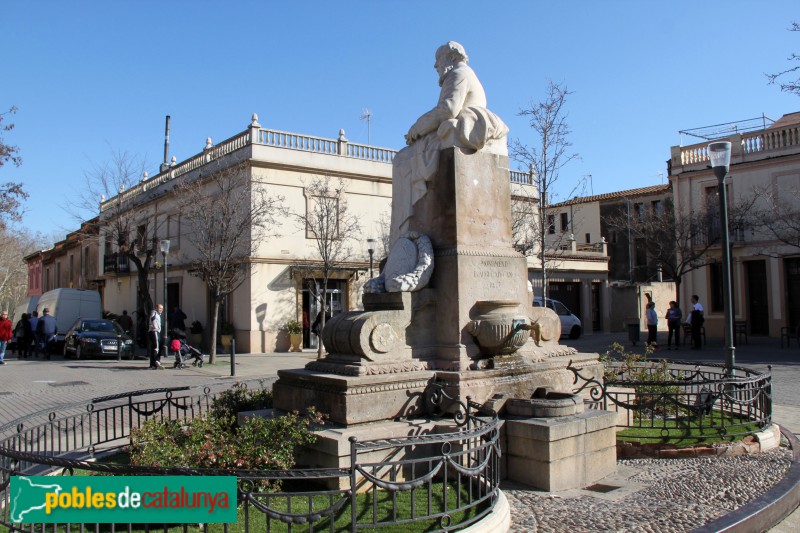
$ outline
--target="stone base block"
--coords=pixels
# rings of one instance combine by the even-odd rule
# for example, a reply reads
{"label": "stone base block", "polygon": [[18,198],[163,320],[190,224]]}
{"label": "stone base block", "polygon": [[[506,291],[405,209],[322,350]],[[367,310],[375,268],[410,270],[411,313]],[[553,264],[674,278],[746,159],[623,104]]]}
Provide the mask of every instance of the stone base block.
{"label": "stone base block", "polygon": [[507,441],[507,474],[509,479],[549,491],[560,491],[584,487],[614,472],[616,468],[616,434],[615,430],[616,412],[591,410],[573,416],[545,418],[512,418],[505,422],[505,437]]}
{"label": "stone base block", "polygon": [[[317,438],[316,442],[301,448],[298,463],[308,467],[330,468],[347,468],[351,465],[350,448],[350,438],[354,437],[360,441],[376,439],[387,439],[418,435],[454,432],[458,429],[452,421],[442,420],[405,420],[399,421],[369,423],[356,426],[324,429],[316,432]],[[441,444],[411,446],[399,449],[394,447],[388,449],[359,454],[359,464],[379,463],[387,461],[395,462],[418,457],[429,456],[437,457],[441,455]],[[410,473],[396,466],[391,472],[387,466],[384,470],[378,470],[374,472],[377,476],[396,481],[402,481],[410,478]],[[350,486],[349,478],[329,479],[329,488],[346,488]],[[360,477],[355,480],[359,491],[371,488],[372,484],[365,484]],[[413,475],[417,477],[425,473],[416,471]]]}
{"label": "stone base block", "polygon": [[301,369],[278,370],[279,379],[273,386],[274,408],[285,411],[301,411],[313,405],[319,411],[328,415],[331,422],[345,426],[408,417],[418,412],[423,404],[423,392],[434,376],[433,371],[402,372],[395,374],[360,376],[345,376]]}

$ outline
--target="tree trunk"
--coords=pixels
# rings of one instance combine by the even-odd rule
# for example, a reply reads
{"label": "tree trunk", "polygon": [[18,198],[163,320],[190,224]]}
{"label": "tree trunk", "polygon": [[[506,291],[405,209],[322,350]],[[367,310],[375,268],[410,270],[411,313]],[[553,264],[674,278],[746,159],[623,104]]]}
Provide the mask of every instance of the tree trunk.
{"label": "tree trunk", "polygon": [[211,326],[210,336],[209,364],[213,364],[216,362],[217,340],[218,319],[219,313],[219,300],[214,297]]}
{"label": "tree trunk", "polygon": [[327,288],[328,280],[327,273],[323,274],[322,300],[322,304],[321,317],[318,342],[318,359],[322,359],[323,351],[322,332],[323,332],[326,320],[327,294]]}

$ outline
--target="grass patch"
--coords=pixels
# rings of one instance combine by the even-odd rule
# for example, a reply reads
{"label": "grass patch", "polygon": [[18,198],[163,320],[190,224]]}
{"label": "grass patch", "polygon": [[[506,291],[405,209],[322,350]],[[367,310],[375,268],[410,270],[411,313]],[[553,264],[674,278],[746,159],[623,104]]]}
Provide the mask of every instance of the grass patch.
{"label": "grass patch", "polygon": [[[488,503],[463,511],[457,511],[458,506],[470,501],[469,485],[450,482],[445,485],[435,481],[430,491],[425,487],[410,491],[401,491],[393,494],[382,490],[371,491],[357,495],[357,522],[365,527],[360,531],[388,533],[427,532],[440,530],[441,526],[438,518],[411,523],[393,524],[380,527],[369,527],[373,522],[410,520],[415,517],[448,512],[451,527],[472,518],[487,508]],[[333,529],[328,517],[314,524],[313,531],[325,531],[346,532],[351,530],[352,515],[349,498],[340,493],[293,496],[291,505],[287,497],[274,494],[265,494],[255,497],[258,501],[279,512],[303,513],[313,511],[324,511],[343,497],[347,499],[333,517]],[[271,519],[253,506],[240,503],[237,514],[237,523],[227,525],[227,532],[266,531],[277,533],[290,532],[289,526],[279,520]],[[187,524],[186,530],[182,524],[132,524],[130,532],[142,532],[155,529],[170,533],[203,533],[204,529],[201,524]],[[60,524],[55,526],[47,525],[47,531],[54,533],[67,533],[66,525]],[[224,524],[208,524],[208,531],[212,533],[222,533],[226,532]],[[107,533],[112,530],[111,524],[98,524],[97,531]],[[308,525],[293,525],[291,531],[308,531]],[[83,524],[90,530],[95,530],[95,524]],[[0,533],[8,531],[6,527],[0,527]],[[121,525],[116,525],[115,530],[119,530]],[[72,524],[71,530],[78,529]]]}
{"label": "grass patch", "polygon": [[[648,443],[667,444],[674,445],[678,447],[687,447],[699,444],[728,443],[739,441],[748,435],[760,431],[761,427],[744,417],[728,415],[716,410],[706,416],[700,417],[687,417],[679,419],[640,419],[638,427],[630,427],[616,434],[618,441],[644,444]],[[730,433],[737,434],[721,436],[718,430],[723,427]]]}

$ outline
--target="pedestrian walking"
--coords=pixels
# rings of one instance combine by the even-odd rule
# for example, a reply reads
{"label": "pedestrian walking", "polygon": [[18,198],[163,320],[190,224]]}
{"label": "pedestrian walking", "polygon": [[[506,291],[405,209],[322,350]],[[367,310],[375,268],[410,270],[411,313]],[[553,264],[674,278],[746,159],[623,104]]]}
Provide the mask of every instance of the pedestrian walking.
{"label": "pedestrian walking", "polygon": [[34,310],[31,314],[29,319],[31,334],[31,342],[32,346],[29,349],[29,353],[33,353],[34,356],[38,358],[39,349],[38,344],[38,340],[36,335],[38,323],[38,311]]}
{"label": "pedestrian walking", "polygon": [[697,350],[701,350],[701,332],[704,322],[704,310],[702,305],[699,301],[699,296],[695,294],[691,296],[692,306],[692,310],[689,318],[689,322],[691,326],[691,332],[693,343],[692,349]]}
{"label": "pedestrian walking", "polygon": [[657,331],[658,317],[655,308],[655,303],[651,301],[646,305],[646,315],[648,334],[647,344],[653,348],[657,348]]}
{"label": "pedestrian walking", "polygon": [[5,365],[5,353],[8,342],[12,339],[12,324],[8,317],[7,311],[3,311],[0,315],[0,365]]}
{"label": "pedestrian walking", "polygon": [[51,349],[57,333],[57,324],[55,319],[56,318],[49,314],[49,308],[44,308],[42,314],[37,323],[37,329],[36,331],[40,347],[44,352],[48,361],[51,357]]}
{"label": "pedestrian walking", "polygon": [[679,335],[680,337],[680,326],[682,317],[682,313],[676,301],[670,301],[668,310],[666,312],[665,317],[667,321],[668,329],[668,350],[671,350],[672,340],[674,334],[676,350],[680,343]]}
{"label": "pedestrian walking", "polygon": [[119,317],[118,322],[120,326],[128,335],[132,335],[133,325],[133,321],[130,315],[129,316],[127,310],[123,310],[122,315]]}
{"label": "pedestrian walking", "polygon": [[16,350],[17,354],[20,359],[27,359],[29,353],[31,338],[32,340],[32,333],[28,313],[23,313],[20,319],[16,325],[14,331],[16,342]]}
{"label": "pedestrian walking", "polygon": [[162,321],[163,305],[158,304],[149,317],[148,330],[148,337],[150,348],[150,369],[164,369],[160,361],[159,338],[161,333]]}

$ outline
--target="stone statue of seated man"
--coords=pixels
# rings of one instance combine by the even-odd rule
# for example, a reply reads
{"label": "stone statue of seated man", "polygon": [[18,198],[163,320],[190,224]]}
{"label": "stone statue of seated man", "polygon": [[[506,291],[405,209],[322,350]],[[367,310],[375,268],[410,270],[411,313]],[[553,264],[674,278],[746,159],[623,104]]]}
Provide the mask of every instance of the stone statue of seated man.
{"label": "stone statue of seated man", "polygon": [[438,73],[441,90],[437,105],[417,119],[405,136],[408,146],[395,157],[393,171],[393,200],[391,238],[392,244],[402,234],[409,229],[407,221],[413,214],[413,207],[427,192],[427,184],[437,172],[439,161],[439,153],[443,148],[457,147],[475,151],[482,150],[507,156],[506,136],[509,130],[502,120],[488,109],[484,89],[475,73],[468,64],[468,57],[462,45],[453,40],[437,49],[435,67]]}

